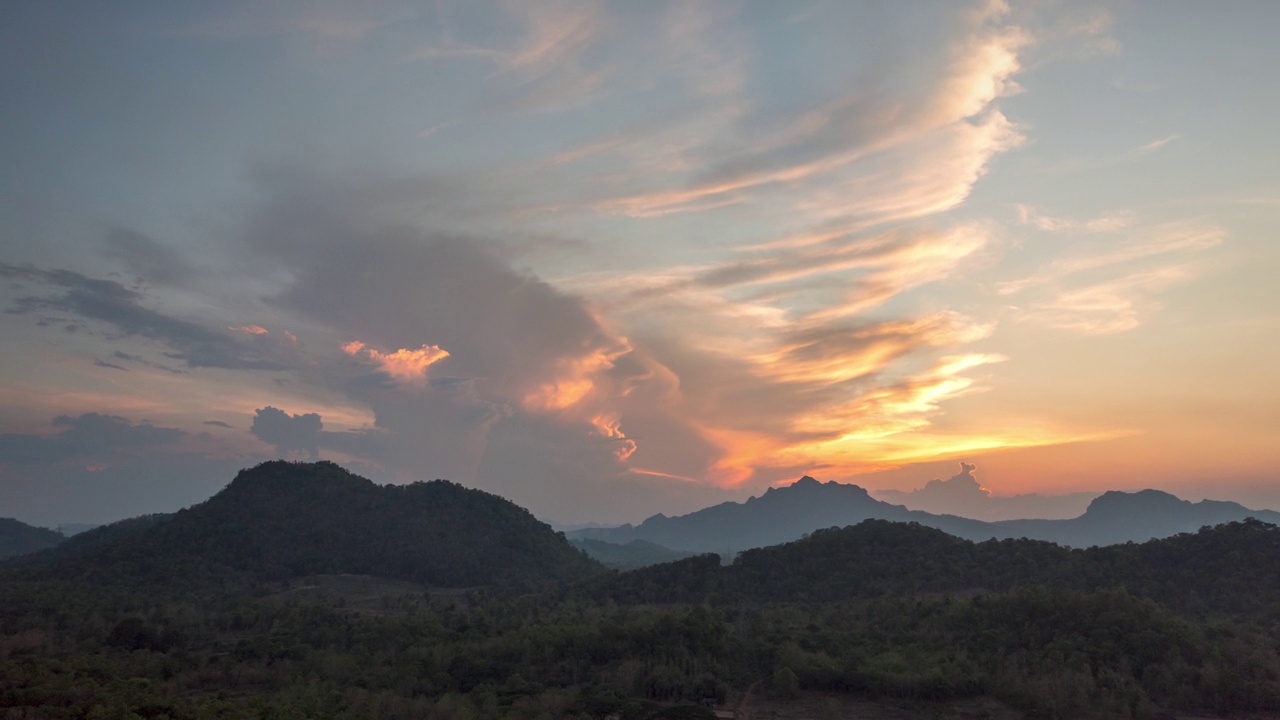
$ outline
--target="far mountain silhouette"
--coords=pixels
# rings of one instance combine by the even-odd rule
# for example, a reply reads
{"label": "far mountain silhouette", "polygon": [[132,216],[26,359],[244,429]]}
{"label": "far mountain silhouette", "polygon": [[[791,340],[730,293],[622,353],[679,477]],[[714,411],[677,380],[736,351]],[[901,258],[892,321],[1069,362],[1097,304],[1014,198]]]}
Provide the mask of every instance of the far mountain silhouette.
{"label": "far mountain silhouette", "polygon": [[623,544],[639,539],[669,548],[694,552],[732,553],[796,540],[818,529],[854,525],[868,519],[913,522],[971,540],[1022,538],[1045,540],[1073,547],[1139,542],[1197,530],[1204,526],[1253,518],[1271,523],[1280,523],[1280,513],[1267,510],[1253,510],[1233,502],[1205,501],[1194,504],[1162,491],[1148,490],[1131,493],[1112,491],[1094,499],[1082,516],[1064,520],[1015,520],[987,522],[949,515],[915,511],[873,498],[861,486],[819,481],[806,475],[789,486],[771,489],[742,503],[727,502],[681,516],[654,515],[638,525],[576,530],[569,537]]}

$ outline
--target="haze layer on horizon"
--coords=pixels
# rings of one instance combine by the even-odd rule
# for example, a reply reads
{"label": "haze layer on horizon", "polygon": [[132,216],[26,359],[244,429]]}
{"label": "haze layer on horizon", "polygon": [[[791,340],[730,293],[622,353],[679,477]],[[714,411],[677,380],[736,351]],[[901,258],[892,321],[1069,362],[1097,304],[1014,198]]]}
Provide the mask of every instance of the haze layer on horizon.
{"label": "haze layer on horizon", "polygon": [[743,497],[803,475],[904,492],[974,462],[994,496],[1150,488],[1280,508],[1280,388],[1274,367],[1280,341],[1274,118],[1280,113],[1275,3],[886,2],[882,3],[375,3],[32,3],[9,9],[3,28],[0,296],[0,513],[43,524],[104,521],[203,501],[244,467],[270,457],[330,458],[380,482],[444,478],[495,492],[558,522],[625,522]]}

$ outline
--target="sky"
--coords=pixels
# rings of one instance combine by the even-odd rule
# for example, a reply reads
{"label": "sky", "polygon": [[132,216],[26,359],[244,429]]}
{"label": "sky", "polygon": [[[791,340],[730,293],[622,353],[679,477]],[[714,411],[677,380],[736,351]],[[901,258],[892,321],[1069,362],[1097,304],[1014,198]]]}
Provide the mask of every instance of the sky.
{"label": "sky", "polygon": [[802,476],[855,483],[901,500],[941,479],[970,513],[990,503],[1046,515],[1045,495],[1078,505],[1102,490],[1151,488],[1280,509],[1280,282],[1280,174],[1276,171],[1280,5],[1273,2],[921,2],[292,2],[19,3],[4,9],[0,48],[0,514],[39,524],[102,522],[199,503],[228,483],[238,469],[271,458],[330,459],[381,483],[444,478],[499,494],[556,523],[631,522],[749,496]]}

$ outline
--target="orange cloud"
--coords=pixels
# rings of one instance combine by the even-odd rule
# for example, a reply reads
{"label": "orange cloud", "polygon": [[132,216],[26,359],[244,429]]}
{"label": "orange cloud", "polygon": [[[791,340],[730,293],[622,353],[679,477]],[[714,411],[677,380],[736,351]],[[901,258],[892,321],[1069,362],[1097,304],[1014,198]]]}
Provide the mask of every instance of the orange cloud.
{"label": "orange cloud", "polygon": [[264,328],[257,325],[246,325],[244,326],[229,326],[228,329],[234,331],[250,335],[265,335],[269,332]]}
{"label": "orange cloud", "polygon": [[623,337],[617,346],[608,348],[597,348],[582,356],[563,358],[557,362],[554,371],[554,378],[542,383],[524,396],[523,401],[526,409],[539,412],[562,411],[581,404],[596,387],[596,376],[612,368],[619,357],[631,351],[631,347]]}
{"label": "orange cloud", "polygon": [[962,375],[968,370],[1005,360],[1002,356],[976,353],[942,358],[932,367],[897,384],[870,389],[846,401],[820,405],[785,419],[786,427],[774,432],[733,429],[711,420],[697,424],[698,432],[723,451],[709,471],[709,480],[724,486],[737,486],[751,479],[759,469],[824,465],[832,475],[847,475],[959,451],[1047,444],[1065,441],[1062,436],[1046,430],[1037,434],[1023,430],[1004,433],[959,433],[948,438],[927,432],[933,416],[940,412],[940,403],[979,390],[972,378]]}
{"label": "orange cloud", "polygon": [[428,368],[435,363],[449,356],[449,352],[435,345],[423,345],[417,349],[400,349],[390,353],[384,353],[368,347],[361,341],[352,341],[340,346],[344,352],[352,356],[363,356],[376,364],[381,371],[386,373],[398,381],[405,383],[420,383],[426,379]]}
{"label": "orange cloud", "polygon": [[620,428],[620,421],[617,415],[603,414],[591,418],[591,423],[602,437],[620,441],[613,454],[621,461],[628,460],[637,448],[636,443],[625,435]]}

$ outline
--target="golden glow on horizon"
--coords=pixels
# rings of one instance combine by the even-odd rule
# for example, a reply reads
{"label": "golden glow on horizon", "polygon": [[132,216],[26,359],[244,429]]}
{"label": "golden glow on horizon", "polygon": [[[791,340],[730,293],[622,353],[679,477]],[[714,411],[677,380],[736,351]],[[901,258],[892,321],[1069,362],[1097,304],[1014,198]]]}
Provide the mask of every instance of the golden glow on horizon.
{"label": "golden glow on horizon", "polygon": [[975,453],[1113,439],[1134,434],[1132,430],[1117,428],[1084,430],[1041,423],[1027,423],[973,432],[931,430],[932,418],[942,402],[980,391],[973,378],[963,375],[966,371],[1006,360],[1001,355],[978,353],[943,357],[934,366],[895,385],[870,390],[848,402],[790,418],[787,433],[741,430],[708,421],[694,425],[701,436],[720,450],[719,457],[708,471],[707,480],[723,487],[737,487],[751,480],[758,472],[775,468],[823,467],[827,477],[845,477],[908,464],[965,457]]}

